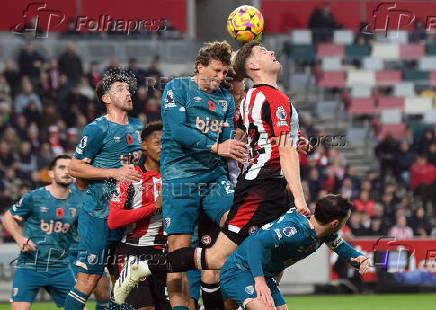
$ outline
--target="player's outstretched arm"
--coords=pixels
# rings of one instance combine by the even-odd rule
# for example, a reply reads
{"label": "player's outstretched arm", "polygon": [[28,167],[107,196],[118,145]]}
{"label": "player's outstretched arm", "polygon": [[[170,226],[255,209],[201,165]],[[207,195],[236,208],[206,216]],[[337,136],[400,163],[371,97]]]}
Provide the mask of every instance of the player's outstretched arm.
{"label": "player's outstretched arm", "polygon": [[280,164],[286,180],[288,183],[289,188],[292,193],[296,207],[298,212],[306,216],[310,216],[310,212],[307,206],[306,202],[304,198],[304,194],[301,183],[300,174],[300,168],[299,157],[298,153],[292,144],[292,139],[289,134],[286,132],[275,138],[275,139],[279,149],[280,159]]}
{"label": "player's outstretched arm", "polygon": [[29,251],[35,251],[37,248],[35,244],[29,239],[24,236],[23,231],[23,227],[18,223],[22,221],[22,218],[17,216],[15,217],[11,214],[10,210],[7,210],[3,217],[2,221],[5,228],[12,236],[17,243],[20,250],[24,252]]}
{"label": "player's outstretched arm", "polygon": [[342,258],[349,263],[354,267],[357,268],[362,275],[368,271],[369,265],[369,259],[360,252],[356,250],[349,244],[344,240],[342,238],[339,234],[335,234],[327,237],[326,245],[332,250],[336,253]]}
{"label": "player's outstretched arm", "polygon": [[120,168],[99,168],[95,167],[90,164],[90,160],[81,160],[73,157],[71,162],[69,166],[69,173],[74,177],[83,179],[94,180],[111,178],[115,178],[117,181],[126,182],[136,182],[140,180],[141,176],[139,172],[135,169],[133,165],[125,165]]}

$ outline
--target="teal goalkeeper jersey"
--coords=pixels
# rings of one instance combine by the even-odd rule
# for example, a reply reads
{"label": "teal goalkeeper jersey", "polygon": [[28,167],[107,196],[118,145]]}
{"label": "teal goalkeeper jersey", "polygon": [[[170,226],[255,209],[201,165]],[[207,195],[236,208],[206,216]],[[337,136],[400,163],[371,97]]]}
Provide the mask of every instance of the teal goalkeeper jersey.
{"label": "teal goalkeeper jersey", "polygon": [[254,277],[260,276],[269,277],[273,277],[277,275],[282,271],[296,262],[305,258],[315,252],[324,242],[330,248],[352,265],[356,267],[355,263],[351,263],[350,258],[354,258],[363,255],[363,254],[355,250],[336,233],[320,239],[317,236],[315,230],[310,227],[308,219],[304,216],[298,213],[296,209],[292,209],[275,221],[265,225],[254,234],[248,237],[228,259],[225,266],[235,266],[240,269],[250,271]]}
{"label": "teal goalkeeper jersey", "polygon": [[[107,120],[106,116],[102,116],[86,126],[82,134],[82,138],[77,146],[74,156],[78,159],[87,161],[92,165],[98,168],[119,168],[124,164],[132,164],[136,166],[139,164],[142,157],[141,142],[141,134],[143,123],[138,119],[129,117],[127,125],[123,125]],[[88,180],[88,190],[84,200],[83,208],[93,216],[103,218],[107,218],[109,214],[109,201],[115,188],[116,181],[112,179],[104,180]]]}
{"label": "teal goalkeeper jersey", "polygon": [[21,200],[14,204],[10,209],[11,215],[24,219],[24,235],[31,240],[37,247],[37,251],[29,251],[20,253],[17,264],[17,268],[28,268],[42,271],[51,268],[64,268],[68,267],[68,251],[71,244],[75,242],[76,232],[75,228],[78,212],[77,206],[82,205],[82,197],[72,191],[67,199],[57,199],[44,187],[32,191],[23,196]]}
{"label": "teal goalkeeper jersey", "polygon": [[164,128],[162,139],[161,172],[164,180],[179,179],[206,173],[216,168],[222,169],[225,174],[225,159],[213,153],[209,150],[216,141],[220,143],[234,136],[233,118],[235,111],[235,104],[232,94],[220,86],[215,92],[211,93],[201,90],[192,77],[175,78],[166,85],[162,98],[162,106],[161,111]]}

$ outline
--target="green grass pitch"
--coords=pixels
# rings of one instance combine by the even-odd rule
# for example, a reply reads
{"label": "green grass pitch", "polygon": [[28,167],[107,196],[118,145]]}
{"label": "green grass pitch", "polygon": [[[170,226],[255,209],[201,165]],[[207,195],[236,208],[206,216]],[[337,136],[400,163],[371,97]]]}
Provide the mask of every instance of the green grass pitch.
{"label": "green grass pitch", "polygon": [[[386,295],[369,295],[347,296],[328,296],[286,297],[289,310],[429,310],[436,309],[436,293],[434,294],[408,294]],[[35,303],[31,310],[53,310],[58,309],[54,303]],[[87,310],[94,310],[96,305],[92,302],[87,302]],[[0,304],[0,310],[10,309],[10,304]]]}

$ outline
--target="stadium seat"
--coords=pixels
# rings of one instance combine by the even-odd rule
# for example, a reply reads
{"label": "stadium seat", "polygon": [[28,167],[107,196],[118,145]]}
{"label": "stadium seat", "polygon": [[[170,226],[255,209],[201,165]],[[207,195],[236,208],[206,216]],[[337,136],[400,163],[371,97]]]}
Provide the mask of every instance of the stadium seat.
{"label": "stadium seat", "polygon": [[418,66],[419,70],[424,71],[436,70],[436,57],[434,56],[430,57],[424,57],[420,59],[419,60]]}
{"label": "stadium seat", "polygon": [[371,57],[385,59],[392,59],[390,60],[398,59],[400,55],[400,49],[398,44],[390,43],[374,43],[372,49]]}
{"label": "stadium seat", "polygon": [[376,71],[383,70],[384,66],[383,62],[381,59],[369,57],[365,57],[363,60],[363,68],[368,70],[372,70]]}
{"label": "stadium seat", "polygon": [[417,59],[421,58],[425,56],[425,47],[423,44],[415,43],[413,44],[404,44],[400,45],[400,57],[401,59],[410,60]]}
{"label": "stadium seat", "polygon": [[295,60],[310,60],[315,59],[316,54],[315,47],[311,45],[290,45],[288,51],[288,57]]}
{"label": "stadium seat", "polygon": [[408,32],[404,30],[390,30],[389,32],[388,30],[386,37],[389,42],[396,43],[404,44],[408,43]]}
{"label": "stadium seat", "polygon": [[429,56],[436,56],[436,44],[427,44],[426,47],[426,54]]}
{"label": "stadium seat", "polygon": [[379,134],[378,132],[377,138],[380,140],[384,139],[384,138],[389,132],[393,137],[393,138],[398,140],[403,139],[406,131],[406,127],[404,123],[400,123],[396,124],[381,124]]}
{"label": "stadium seat", "polygon": [[394,85],[394,96],[399,97],[415,96],[414,84],[412,83],[399,83]]}
{"label": "stadium seat", "polygon": [[390,109],[401,109],[399,110],[404,111],[405,107],[405,99],[401,97],[380,97],[378,100],[378,104],[377,106],[379,110]]}
{"label": "stadium seat", "polygon": [[402,82],[402,72],[398,70],[386,70],[384,71],[379,71],[375,73],[376,77],[376,82],[377,86],[392,86],[398,83]]}
{"label": "stadium seat", "polygon": [[335,30],[334,33],[333,42],[337,44],[341,44],[348,45],[352,44],[354,39],[354,35],[352,31],[350,30]]}
{"label": "stadium seat", "polygon": [[377,113],[377,109],[376,107],[374,98],[352,98],[351,101],[350,105],[348,108],[348,113],[353,114],[365,115],[368,114],[372,115]]}
{"label": "stadium seat", "polygon": [[331,71],[329,72],[320,72],[317,76],[317,84],[322,87],[330,88],[335,87],[341,88],[345,86],[345,72],[337,72]]}
{"label": "stadium seat", "polygon": [[352,85],[351,88],[351,97],[354,98],[370,97],[371,95],[371,86],[367,85],[363,84],[365,85]]}
{"label": "stadium seat", "polygon": [[317,45],[317,58],[332,57],[343,57],[344,55],[344,47],[343,45],[327,43],[322,43]]}
{"label": "stadium seat", "polygon": [[319,118],[324,119],[331,119],[336,117],[336,114],[339,108],[339,103],[335,101],[321,101],[323,102],[318,102],[316,105],[316,114]]}
{"label": "stadium seat", "polygon": [[428,111],[432,110],[432,98],[428,97],[407,97],[405,100],[405,113],[409,115],[414,114],[423,114],[427,111]]}
{"label": "stadium seat", "polygon": [[293,30],[291,34],[291,41],[293,44],[304,45],[308,44],[312,44],[312,32],[309,30]]}
{"label": "stadium seat", "polygon": [[363,45],[356,44],[352,45],[349,45],[345,46],[345,57],[352,60],[355,59],[359,59],[370,56],[371,52],[371,47],[368,45]]}
{"label": "stadium seat", "polygon": [[423,118],[423,122],[429,124],[435,124],[436,126],[436,109],[428,111],[427,110],[424,114]]}
{"label": "stadium seat", "polygon": [[402,119],[402,110],[398,109],[385,109],[387,110],[382,110],[380,116],[380,122],[383,124],[396,124],[401,123]]}
{"label": "stadium seat", "polygon": [[370,85],[374,85],[375,83],[375,72],[366,70],[350,70],[347,75],[347,85],[351,86],[355,84],[360,85],[365,85],[363,84]]}
{"label": "stadium seat", "polygon": [[366,139],[368,135],[368,129],[364,128],[356,128],[350,127],[352,128],[348,128],[346,133],[347,139],[350,142],[351,146],[364,146],[368,143],[366,143]]}
{"label": "stadium seat", "polygon": [[322,70],[327,71],[341,71],[342,69],[342,59],[337,57],[327,57],[322,59],[321,66]]}
{"label": "stadium seat", "polygon": [[430,77],[430,73],[427,71],[406,70],[405,70],[403,72],[403,80],[406,81],[411,81],[415,83],[423,83],[428,82]]}

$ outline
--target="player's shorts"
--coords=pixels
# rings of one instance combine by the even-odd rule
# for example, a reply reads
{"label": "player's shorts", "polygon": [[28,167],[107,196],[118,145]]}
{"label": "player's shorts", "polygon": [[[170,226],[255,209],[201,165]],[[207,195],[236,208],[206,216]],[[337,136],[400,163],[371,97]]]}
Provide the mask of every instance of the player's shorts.
{"label": "player's shorts", "polygon": [[209,173],[188,178],[163,181],[163,215],[165,232],[169,235],[178,234],[192,235],[199,218],[199,212],[200,208],[204,211],[207,216],[215,223],[219,225],[220,221],[223,216],[232,206],[234,189],[225,174],[223,174],[221,168],[218,168]]}
{"label": "player's shorts", "polygon": [[14,275],[13,284],[11,295],[11,302],[28,302],[32,303],[40,288],[45,288],[53,299],[58,307],[63,307],[66,298],[69,292],[74,286],[76,282],[72,270],[69,268],[58,268],[43,272],[25,268],[17,268]]}
{"label": "player's shorts", "polygon": [[[232,262],[230,258],[224,265],[220,273],[220,285],[223,296],[234,300],[237,304],[245,309],[246,304],[252,299],[256,299],[257,295],[255,288],[255,281],[250,271],[238,269]],[[266,282],[271,291],[271,295],[274,301],[276,307],[287,304],[278,287],[276,281],[272,278],[266,278]]]}
{"label": "player's shorts", "polygon": [[200,211],[200,212],[198,224],[198,243],[196,246],[207,248],[211,247],[215,242],[217,239],[220,229],[219,225],[215,223],[207,216],[203,210]]}
{"label": "player's shorts", "polygon": [[248,181],[239,179],[235,189],[234,201],[230,211],[227,217],[227,221],[221,229],[224,234],[231,240],[237,244],[241,244],[247,237],[257,231],[258,228],[278,218],[293,206],[293,199],[291,204],[290,196],[286,188],[287,182],[283,179],[269,179]]}
{"label": "player's shorts", "polygon": [[111,245],[117,242],[121,239],[122,234],[122,229],[112,230],[110,229],[107,223],[107,218],[101,218],[93,216],[82,208],[79,212],[78,221],[78,232],[80,239],[77,249],[77,256],[75,264],[78,268],[78,271],[89,274],[98,274],[102,275],[106,266],[110,252]]}
{"label": "player's shorts", "polygon": [[[139,282],[137,287],[133,288],[126,300],[126,303],[136,309],[144,307],[155,307],[155,309],[170,310],[171,308],[169,301],[166,285],[166,273],[155,273]],[[154,255],[162,257],[163,252],[162,250],[158,250],[152,247],[140,246],[135,246],[121,243],[116,247],[115,252],[118,272],[114,274],[118,277],[123,264],[126,258],[133,255],[143,259],[147,260]]]}

